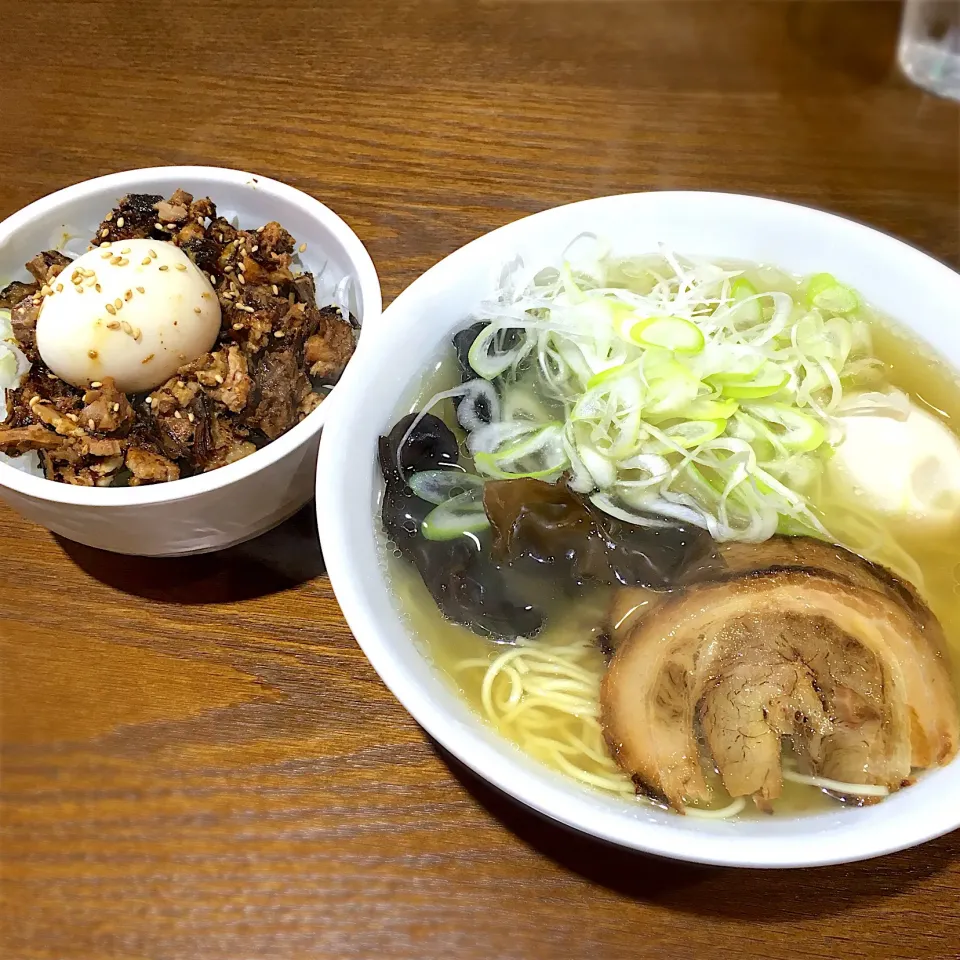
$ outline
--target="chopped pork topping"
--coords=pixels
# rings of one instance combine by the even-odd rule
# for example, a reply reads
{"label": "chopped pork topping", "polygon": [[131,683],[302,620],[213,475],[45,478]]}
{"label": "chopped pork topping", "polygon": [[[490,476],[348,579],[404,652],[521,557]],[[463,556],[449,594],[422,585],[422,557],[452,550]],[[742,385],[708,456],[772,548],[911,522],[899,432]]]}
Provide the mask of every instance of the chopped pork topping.
{"label": "chopped pork topping", "polygon": [[91,243],[101,245],[138,237],[177,244],[210,279],[223,311],[219,341],[210,353],[183,366],[177,375],[145,396],[127,398],[109,378],[79,390],[59,380],[45,367],[36,350],[35,331],[44,287],[71,262],[57,251],[42,251],[26,265],[36,283],[12,282],[0,292],[0,306],[10,309],[13,332],[33,367],[19,388],[7,392],[7,418],[0,426],[0,451],[12,455],[38,450],[47,477],[81,485],[106,485],[117,480],[134,485],[167,481],[232,463],[283,434],[322,403],[325,387],[336,382],[355,348],[355,329],[332,308],[317,309],[314,277],[295,272],[296,241],[277,221],[255,231],[240,230],[218,215],[213,201],[177,189],[169,198],[150,194],[126,195],[101,223]]}

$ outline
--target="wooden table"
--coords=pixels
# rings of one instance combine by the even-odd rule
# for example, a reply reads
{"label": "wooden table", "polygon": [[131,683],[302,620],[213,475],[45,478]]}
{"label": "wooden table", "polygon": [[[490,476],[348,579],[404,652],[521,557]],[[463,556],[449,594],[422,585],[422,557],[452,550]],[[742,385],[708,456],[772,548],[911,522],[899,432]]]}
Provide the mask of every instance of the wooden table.
{"label": "wooden table", "polygon": [[[11,960],[266,960],[270,958],[947,958],[960,954],[960,833],[873,863],[794,873],[741,872],[688,866],[618,851],[546,823],[495,793],[436,748],[387,692],[350,637],[325,576],[309,510],[261,540],[216,556],[174,561],[123,558],[65,543],[0,507],[0,632],[2,636],[2,956]],[[390,2],[386,0],[183,3],[2,0],[0,217],[66,184],[118,169],[169,163],[220,164],[280,178],[325,200],[355,228],[378,264],[387,303],[424,269],[483,231],[555,204],[620,191],[685,187],[756,192],[827,207],[898,234],[954,265],[960,264],[960,111],[905,85],[893,66],[898,6],[881,2]]]}

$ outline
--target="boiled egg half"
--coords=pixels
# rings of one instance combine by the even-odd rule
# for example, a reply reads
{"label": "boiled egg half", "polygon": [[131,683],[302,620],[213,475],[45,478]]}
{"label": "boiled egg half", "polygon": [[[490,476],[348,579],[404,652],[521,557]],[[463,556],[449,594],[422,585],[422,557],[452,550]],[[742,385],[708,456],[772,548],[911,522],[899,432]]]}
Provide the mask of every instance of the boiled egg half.
{"label": "boiled egg half", "polygon": [[944,533],[960,527],[960,440],[942,420],[909,402],[902,418],[876,414],[841,416],[839,420],[844,438],[827,464],[827,475],[836,495],[886,518],[890,524],[908,534],[923,536]]}

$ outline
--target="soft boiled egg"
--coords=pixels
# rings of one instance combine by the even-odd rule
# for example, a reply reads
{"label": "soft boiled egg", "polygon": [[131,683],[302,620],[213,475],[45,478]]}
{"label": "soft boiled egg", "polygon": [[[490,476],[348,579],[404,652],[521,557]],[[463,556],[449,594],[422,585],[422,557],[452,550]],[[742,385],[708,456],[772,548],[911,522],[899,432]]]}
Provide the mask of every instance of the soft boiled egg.
{"label": "soft boiled egg", "polygon": [[839,420],[845,436],[827,465],[827,477],[836,495],[884,516],[894,526],[900,526],[907,535],[932,535],[948,532],[960,525],[960,440],[940,419],[910,403],[903,418],[875,414],[841,416]]}
{"label": "soft boiled egg", "polygon": [[72,262],[51,284],[42,304],[36,328],[37,347],[42,359],[55,375],[79,388],[112,376],[121,392],[132,393],[145,391],[160,385],[176,373],[178,368],[208,352],[215,343],[222,322],[218,298],[208,279],[179,248],[169,242],[133,238],[90,250]]}

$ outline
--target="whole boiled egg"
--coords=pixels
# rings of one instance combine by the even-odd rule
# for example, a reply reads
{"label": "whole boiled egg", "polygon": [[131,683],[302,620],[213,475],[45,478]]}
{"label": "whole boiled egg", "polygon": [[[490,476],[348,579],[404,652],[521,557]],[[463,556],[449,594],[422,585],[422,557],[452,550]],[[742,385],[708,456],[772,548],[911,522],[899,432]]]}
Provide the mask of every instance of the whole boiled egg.
{"label": "whole boiled egg", "polygon": [[36,330],[37,348],[44,362],[57,377],[80,388],[112,376],[121,392],[132,393],[150,390],[168,380],[181,367],[212,349],[222,322],[218,298],[208,279],[182,251],[172,243],[143,239],[130,239],[90,250],[72,262],[50,285],[40,309]]}

